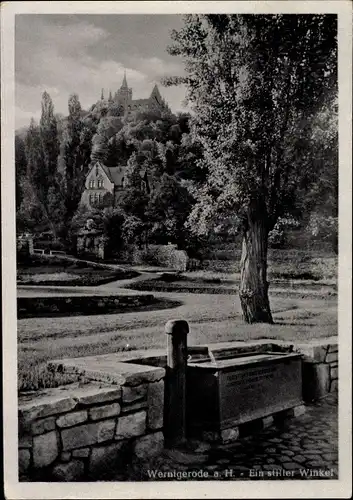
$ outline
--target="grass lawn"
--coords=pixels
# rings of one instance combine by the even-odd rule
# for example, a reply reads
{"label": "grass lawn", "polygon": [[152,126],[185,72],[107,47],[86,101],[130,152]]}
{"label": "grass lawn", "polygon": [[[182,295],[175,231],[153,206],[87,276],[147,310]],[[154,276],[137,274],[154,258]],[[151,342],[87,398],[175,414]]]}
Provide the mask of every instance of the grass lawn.
{"label": "grass lawn", "polygon": [[164,332],[164,325],[170,318],[185,318],[190,323],[189,345],[236,340],[238,341],[256,339],[306,340],[337,335],[337,301],[332,298],[328,300],[307,298],[271,297],[271,305],[276,325],[259,324],[249,325],[243,324],[238,297],[229,295],[189,294],[156,292],[154,296],[180,302],[180,305],[172,309],[133,312],[121,314],[51,318],[27,318],[18,321],[18,358],[19,388],[24,387],[28,374],[43,362],[52,359],[102,354],[127,349],[163,348],[166,344],[166,336]]}

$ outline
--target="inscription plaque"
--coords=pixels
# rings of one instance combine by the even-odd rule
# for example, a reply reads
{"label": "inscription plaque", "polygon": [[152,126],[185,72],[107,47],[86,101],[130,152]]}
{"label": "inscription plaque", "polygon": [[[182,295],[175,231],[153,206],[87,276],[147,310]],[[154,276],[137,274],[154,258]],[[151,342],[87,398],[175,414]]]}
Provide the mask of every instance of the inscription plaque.
{"label": "inscription plaque", "polygon": [[301,354],[271,353],[240,355],[232,358],[201,362],[189,362],[187,374],[187,420],[189,430],[198,429],[209,431],[219,431],[229,428],[302,404]]}

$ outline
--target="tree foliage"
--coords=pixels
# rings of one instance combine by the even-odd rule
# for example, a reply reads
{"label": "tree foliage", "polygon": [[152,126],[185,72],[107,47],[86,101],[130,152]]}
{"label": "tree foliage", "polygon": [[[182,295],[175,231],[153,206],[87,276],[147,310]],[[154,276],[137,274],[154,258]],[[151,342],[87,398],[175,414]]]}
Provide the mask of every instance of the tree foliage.
{"label": "tree foliage", "polygon": [[204,161],[208,170],[207,184],[200,196],[201,200],[209,202],[215,210],[243,210],[254,193],[261,193],[266,202],[269,230],[273,227],[279,215],[292,208],[298,181],[305,185],[307,180],[313,174],[312,163],[318,161],[312,150],[315,139],[315,118],[331,98],[336,96],[336,20],[334,16],[311,15],[242,16],[238,15],[207,15],[203,16],[186,16],[184,28],[179,32],[173,32],[174,45],[168,51],[184,58],[187,76],[184,80],[187,84],[187,97],[193,108],[193,133],[202,144],[205,151]]}
{"label": "tree foliage", "polygon": [[82,117],[82,108],[78,96],[74,94],[69,98],[68,105],[69,112],[66,127],[63,134],[63,143],[62,141],[64,172],[63,187],[61,191],[64,199],[65,211],[65,221],[69,221],[74,214],[78,206],[84,186],[85,178],[89,168],[90,160],[92,134],[91,130],[84,124]]}
{"label": "tree foliage", "polygon": [[25,182],[27,170],[27,164],[25,148],[25,142],[21,137],[17,136],[15,138],[15,163],[16,185],[16,210],[18,210],[21,205],[23,198],[24,194],[23,183]]}
{"label": "tree foliage", "polygon": [[[329,103],[335,100],[337,92],[337,18],[330,15],[187,15],[182,30],[172,32],[173,45],[169,49],[170,54],[183,57],[187,77],[167,80],[165,84],[186,83],[188,100],[193,110],[191,125],[193,138],[202,144],[204,153],[201,162],[207,173],[207,180],[195,194],[197,201],[189,219],[189,227],[206,233],[219,218],[236,212],[243,234],[242,279],[240,294],[245,321],[272,321],[268,297],[267,268],[267,240],[279,217],[296,211],[300,202],[321,173],[325,159],[317,146],[316,127],[317,117]],[[329,146],[332,151],[338,148],[334,139]]]}

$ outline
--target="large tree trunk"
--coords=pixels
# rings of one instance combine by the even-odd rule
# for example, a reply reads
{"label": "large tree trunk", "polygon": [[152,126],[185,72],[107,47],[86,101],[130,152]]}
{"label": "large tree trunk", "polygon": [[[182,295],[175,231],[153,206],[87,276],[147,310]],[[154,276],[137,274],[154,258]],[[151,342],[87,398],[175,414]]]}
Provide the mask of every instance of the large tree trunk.
{"label": "large tree trunk", "polygon": [[273,323],[268,296],[267,267],[267,254],[268,232],[266,224],[266,214],[260,214],[258,210],[253,216],[248,218],[246,226],[243,231],[242,255],[241,260],[241,280],[239,293],[243,316],[246,323],[254,323],[258,322],[267,323]]}

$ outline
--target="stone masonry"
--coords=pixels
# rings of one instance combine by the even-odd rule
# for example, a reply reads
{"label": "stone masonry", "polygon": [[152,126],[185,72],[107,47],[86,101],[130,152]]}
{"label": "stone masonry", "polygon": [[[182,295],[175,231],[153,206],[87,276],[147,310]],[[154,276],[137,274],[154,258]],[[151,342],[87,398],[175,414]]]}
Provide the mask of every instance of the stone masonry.
{"label": "stone masonry", "polygon": [[[164,381],[165,370],[161,368],[145,367],[137,366],[137,373],[130,364],[129,370],[110,377],[102,377],[103,381],[72,384],[34,394],[20,396],[19,405],[19,475],[21,481],[74,481],[108,479],[114,476],[127,465],[127,455],[133,460],[134,455],[140,459],[147,459],[163,450],[164,439],[162,431],[163,423]],[[99,372],[94,370],[95,378],[99,378]]]}

